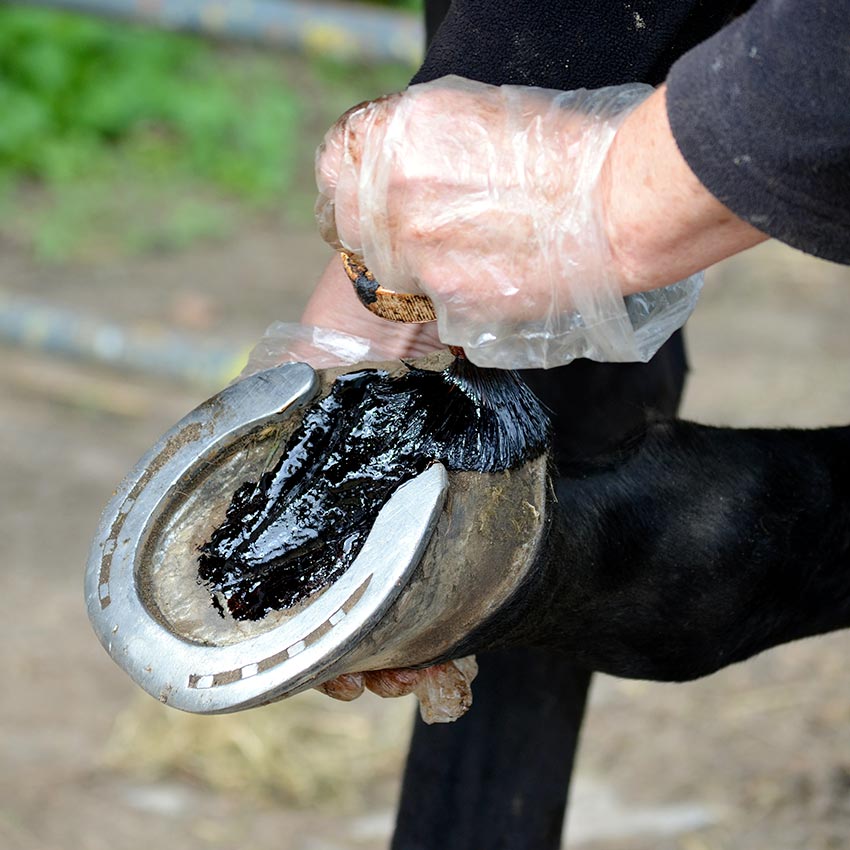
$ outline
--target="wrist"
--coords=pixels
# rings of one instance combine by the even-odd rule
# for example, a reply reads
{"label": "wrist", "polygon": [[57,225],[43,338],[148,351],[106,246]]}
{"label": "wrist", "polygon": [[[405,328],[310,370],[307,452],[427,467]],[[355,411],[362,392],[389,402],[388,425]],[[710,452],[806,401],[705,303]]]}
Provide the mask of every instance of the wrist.
{"label": "wrist", "polygon": [[650,288],[644,285],[651,272],[647,265],[642,249],[639,229],[634,222],[629,220],[628,211],[620,201],[621,193],[615,189],[615,183],[619,177],[618,153],[613,150],[617,142],[616,136],[614,142],[609,150],[600,173],[599,197],[601,225],[607,240],[612,275],[620,285],[624,296]]}
{"label": "wrist", "polygon": [[674,283],[725,258],[766,240],[767,236],[737,217],[703,186],[680,152],[669,125],[666,108],[666,90],[663,86],[626,118],[609,149],[600,177],[600,199],[603,223],[610,247],[613,270],[625,294],[649,290]]}

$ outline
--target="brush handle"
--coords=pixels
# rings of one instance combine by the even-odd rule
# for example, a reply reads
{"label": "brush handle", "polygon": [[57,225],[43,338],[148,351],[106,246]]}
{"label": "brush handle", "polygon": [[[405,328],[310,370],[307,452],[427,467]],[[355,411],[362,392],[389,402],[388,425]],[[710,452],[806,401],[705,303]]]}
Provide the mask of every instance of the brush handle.
{"label": "brush handle", "polygon": [[[345,271],[350,280],[361,303],[374,314],[386,320],[407,323],[428,323],[436,320],[436,314],[430,298],[422,294],[400,293],[382,287],[362,262],[347,252],[340,252]],[[448,349],[456,357],[465,357],[463,347],[449,345]]]}
{"label": "brush handle", "polygon": [[400,293],[382,287],[362,262],[353,255],[346,252],[340,252],[344,268],[354,287],[360,301],[372,313],[386,320],[407,323],[427,323],[437,320],[431,299],[422,294]]}

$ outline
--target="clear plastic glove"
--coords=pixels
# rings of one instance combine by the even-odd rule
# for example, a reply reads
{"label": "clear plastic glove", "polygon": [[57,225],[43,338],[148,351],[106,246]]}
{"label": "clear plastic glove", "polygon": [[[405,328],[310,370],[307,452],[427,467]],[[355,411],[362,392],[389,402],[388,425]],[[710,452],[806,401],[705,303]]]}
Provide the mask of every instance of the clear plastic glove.
{"label": "clear plastic glove", "polygon": [[696,304],[701,275],[659,290],[623,296],[607,236],[599,177],[608,149],[627,114],[653,91],[641,84],[568,92],[513,86],[495,87],[456,77],[446,77],[352,109],[328,133],[317,155],[317,216],[324,239],[361,257],[382,285],[398,291],[421,291],[432,298],[437,313],[440,340],[461,347],[477,365],[505,368],[554,367],[580,357],[603,361],[646,361],[686,319]]}
{"label": "clear plastic glove", "polygon": [[381,344],[360,336],[326,328],[303,324],[274,321],[266,330],[249,354],[247,362],[237,380],[241,380],[259,372],[289,362],[306,362],[315,369],[332,368],[367,361],[378,361],[395,359],[395,355]]}

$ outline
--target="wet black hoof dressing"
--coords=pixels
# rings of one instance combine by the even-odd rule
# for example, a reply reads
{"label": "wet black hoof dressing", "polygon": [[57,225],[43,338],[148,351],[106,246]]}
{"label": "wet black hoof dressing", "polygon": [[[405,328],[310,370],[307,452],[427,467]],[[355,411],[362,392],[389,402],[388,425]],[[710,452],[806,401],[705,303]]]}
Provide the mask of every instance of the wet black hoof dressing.
{"label": "wet black hoof dressing", "polygon": [[241,485],[232,498],[223,522],[200,548],[198,575],[211,592],[213,603],[223,615],[225,606],[236,619],[257,620],[269,611],[290,607],[336,579],[359,554],[376,516],[395,490],[437,460],[449,470],[498,472],[518,467],[544,453],[550,439],[550,421],[539,401],[515,372],[479,369],[461,357],[442,372],[411,368],[397,376],[373,368],[340,375],[327,396],[310,409],[284,449],[277,465],[258,480]]}

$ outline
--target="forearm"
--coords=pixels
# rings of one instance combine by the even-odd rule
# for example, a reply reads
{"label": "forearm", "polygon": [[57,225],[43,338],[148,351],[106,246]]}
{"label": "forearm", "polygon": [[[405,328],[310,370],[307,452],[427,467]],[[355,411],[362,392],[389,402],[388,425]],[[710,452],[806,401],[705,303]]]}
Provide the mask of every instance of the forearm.
{"label": "forearm", "polygon": [[665,98],[667,88],[663,86],[630,114],[618,132],[607,156],[600,185],[607,229],[614,263],[625,294],[652,289],[670,284],[767,239],[766,235],[736,216],[701,184],[679,151],[668,122]]}

